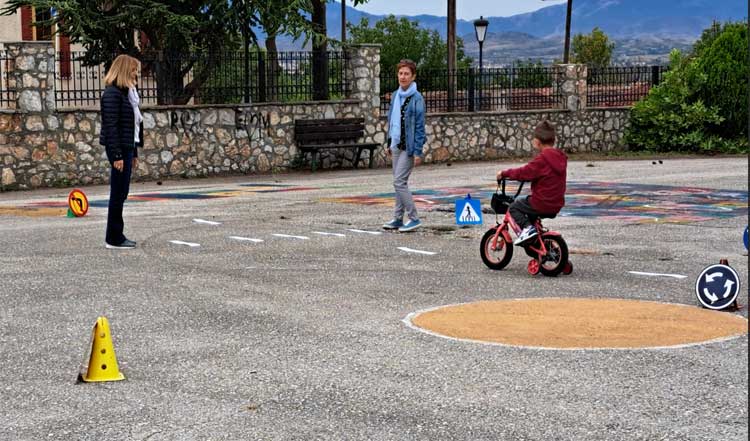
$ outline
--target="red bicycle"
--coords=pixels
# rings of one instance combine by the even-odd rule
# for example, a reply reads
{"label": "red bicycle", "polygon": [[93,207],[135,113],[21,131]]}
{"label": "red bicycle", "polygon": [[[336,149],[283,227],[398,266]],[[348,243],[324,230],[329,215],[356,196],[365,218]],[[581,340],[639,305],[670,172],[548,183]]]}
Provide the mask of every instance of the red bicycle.
{"label": "red bicycle", "polygon": [[[506,267],[512,259],[514,248],[510,230],[517,236],[521,232],[521,228],[516,224],[508,211],[510,205],[520,194],[525,182],[521,182],[514,196],[506,195],[506,178],[498,180],[498,190],[492,197],[491,206],[497,215],[505,215],[501,223],[496,221],[497,225],[486,232],[482,238],[480,248],[480,254],[485,265],[494,270],[500,270]],[[522,247],[531,259],[526,267],[531,276],[540,273],[546,276],[556,276],[561,273],[567,275],[572,273],[573,266],[569,259],[569,253],[567,244],[559,232],[549,230],[543,227],[541,219],[546,218],[553,219],[556,215],[542,215],[531,220],[539,233]]]}

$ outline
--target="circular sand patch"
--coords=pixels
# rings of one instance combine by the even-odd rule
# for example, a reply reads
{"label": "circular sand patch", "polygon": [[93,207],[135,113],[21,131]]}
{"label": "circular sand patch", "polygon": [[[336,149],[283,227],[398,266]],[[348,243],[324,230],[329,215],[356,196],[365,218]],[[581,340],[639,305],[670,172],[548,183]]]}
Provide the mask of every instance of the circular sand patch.
{"label": "circular sand patch", "polygon": [[451,338],[516,346],[562,349],[586,348],[597,349],[653,348],[686,345],[739,336],[748,333],[748,321],[743,317],[730,313],[707,310],[692,306],[641,301],[610,299],[578,299],[544,298],[492,301],[446,306],[410,315],[406,320],[413,326],[430,333]]}

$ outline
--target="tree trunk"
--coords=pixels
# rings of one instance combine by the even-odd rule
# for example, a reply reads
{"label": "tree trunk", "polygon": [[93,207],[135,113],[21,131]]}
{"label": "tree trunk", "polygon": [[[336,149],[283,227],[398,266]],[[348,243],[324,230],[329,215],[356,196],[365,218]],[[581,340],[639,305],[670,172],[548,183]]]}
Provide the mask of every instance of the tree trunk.
{"label": "tree trunk", "polygon": [[281,71],[281,67],[278,60],[278,51],[276,43],[276,34],[269,32],[265,45],[266,47],[268,58],[268,67],[267,88],[266,97],[269,102],[277,102],[279,99],[278,92],[279,92],[278,88]]}
{"label": "tree trunk", "polygon": [[326,0],[312,0],[313,7],[312,16],[313,29],[324,37],[313,39],[312,69],[313,91],[313,100],[328,100],[329,95],[328,84],[328,70],[327,41],[326,34],[327,30],[326,21]]}
{"label": "tree trunk", "polygon": [[165,51],[160,53],[156,62],[157,89],[157,101],[159,105],[180,104],[185,104],[191,97],[184,98],[184,81],[181,72],[181,64],[178,55],[172,51]]}

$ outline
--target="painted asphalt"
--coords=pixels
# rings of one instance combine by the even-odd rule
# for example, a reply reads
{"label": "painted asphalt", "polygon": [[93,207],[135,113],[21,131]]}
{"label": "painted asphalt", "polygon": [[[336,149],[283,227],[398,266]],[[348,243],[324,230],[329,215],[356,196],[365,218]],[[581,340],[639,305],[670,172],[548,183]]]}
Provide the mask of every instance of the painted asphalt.
{"label": "painted asphalt", "polygon": [[[418,168],[413,178],[425,227],[411,234],[384,232],[379,226],[391,217],[387,193],[392,192],[390,170],[341,171],[134,184],[125,211],[126,235],[139,243],[135,250],[108,250],[103,247],[107,187],[84,187],[90,203],[87,217],[74,219],[59,215],[71,189],[0,193],[0,301],[0,440],[76,439],[148,440],[237,439],[510,440],[632,440],[636,439],[745,440],[748,436],[748,337],[695,346],[652,350],[555,351],[505,347],[447,340],[413,330],[401,321],[411,313],[439,306],[483,300],[549,297],[618,298],[695,305],[694,281],[703,268],[726,258],[742,278],[739,315],[747,317],[748,257],[741,239],[747,222],[747,158],[671,159],[657,165],[648,160],[570,162],[571,206],[545,225],[563,233],[573,253],[574,274],[551,278],[526,274],[527,257],[519,251],[505,270],[495,273],[482,265],[478,242],[495,217],[484,212],[484,227],[456,228],[452,202],[467,189],[486,206],[496,170],[517,164],[471,163]],[[76,377],[90,345],[91,329],[100,314],[109,318],[118,360],[126,381],[76,385]]]}

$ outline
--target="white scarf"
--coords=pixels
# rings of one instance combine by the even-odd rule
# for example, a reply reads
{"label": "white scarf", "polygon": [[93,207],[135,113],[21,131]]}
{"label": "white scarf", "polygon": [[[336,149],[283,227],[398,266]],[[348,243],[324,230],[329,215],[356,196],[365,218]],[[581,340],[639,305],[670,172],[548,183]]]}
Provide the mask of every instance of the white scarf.
{"label": "white scarf", "polygon": [[140,125],[143,120],[143,117],[141,113],[139,108],[140,100],[138,93],[134,86],[128,89],[128,98],[134,111],[135,129],[134,142],[137,143],[141,141],[139,136],[140,130]]}
{"label": "white scarf", "polygon": [[417,86],[416,82],[412,82],[408,89],[404,91],[400,86],[396,92],[394,92],[395,96],[390,116],[390,125],[389,136],[391,140],[390,148],[398,146],[401,134],[401,107],[404,100],[417,92]]}

